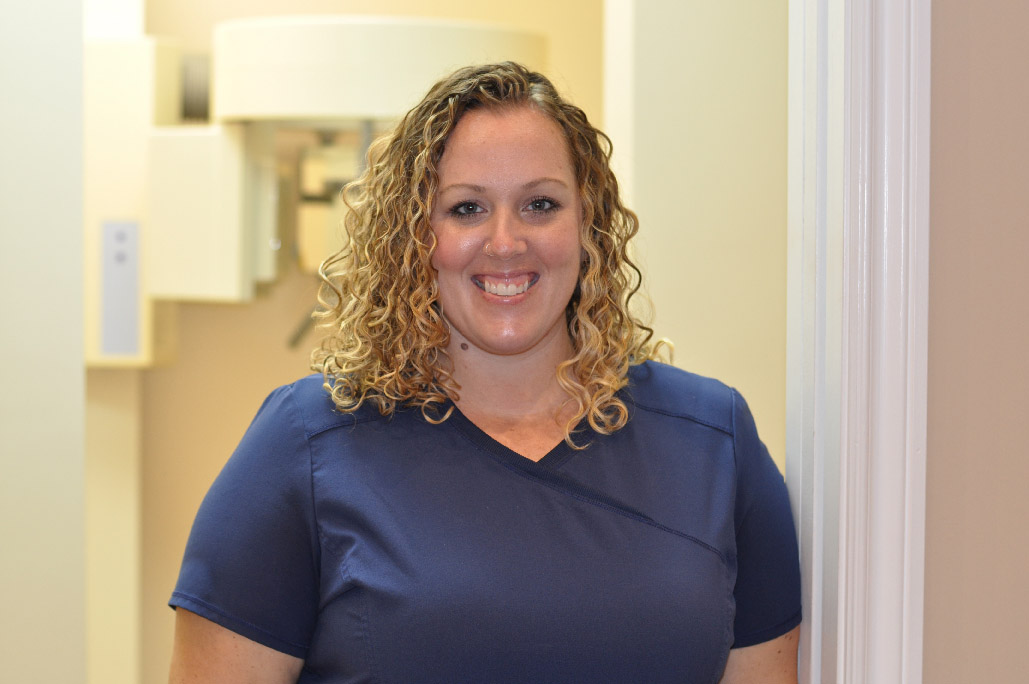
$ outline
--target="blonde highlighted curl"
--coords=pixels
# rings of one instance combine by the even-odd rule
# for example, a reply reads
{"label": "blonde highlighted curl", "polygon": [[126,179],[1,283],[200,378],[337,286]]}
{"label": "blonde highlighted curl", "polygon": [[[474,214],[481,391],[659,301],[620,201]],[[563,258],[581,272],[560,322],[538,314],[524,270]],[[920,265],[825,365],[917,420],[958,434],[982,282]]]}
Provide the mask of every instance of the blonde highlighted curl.
{"label": "blonde highlighted curl", "polygon": [[438,168],[447,140],[465,111],[478,108],[533,107],[559,124],[568,142],[583,210],[580,240],[585,256],[577,287],[565,315],[576,355],[558,366],[557,379],[577,411],[566,427],[566,441],[575,448],[571,433],[584,417],[594,431],[606,435],[626,425],[629,409],[616,393],[627,384],[628,367],[652,356],[652,330],[630,313],[629,302],[639,289],[641,277],[626,248],[639,227],[636,215],[621,204],[616,180],[610,168],[611,144],[606,135],[592,126],[582,110],[564,101],[547,78],[513,62],[463,68],[434,85],[424,99],[401,120],[392,133],[377,140],[369,150],[367,171],[342,191],[348,210],[344,222],[349,244],[321,265],[320,309],[315,315],[327,334],[312,355],[312,370],[320,371],[339,411],[354,412],[369,400],[386,416],[401,406],[418,407],[429,421],[441,422],[449,417],[461,389],[448,372],[450,331],[438,308],[439,291],[431,261],[436,244],[429,220],[438,181]]}

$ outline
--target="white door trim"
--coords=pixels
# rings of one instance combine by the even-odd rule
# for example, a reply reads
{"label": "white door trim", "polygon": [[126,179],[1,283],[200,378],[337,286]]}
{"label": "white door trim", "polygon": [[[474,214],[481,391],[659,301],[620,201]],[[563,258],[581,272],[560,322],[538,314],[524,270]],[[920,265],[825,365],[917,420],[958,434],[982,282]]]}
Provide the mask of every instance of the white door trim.
{"label": "white door trim", "polygon": [[930,0],[791,0],[790,5],[790,76],[787,472],[801,541],[806,619],[802,638],[801,681],[813,684],[921,683],[924,568],[925,443],[928,276]]}

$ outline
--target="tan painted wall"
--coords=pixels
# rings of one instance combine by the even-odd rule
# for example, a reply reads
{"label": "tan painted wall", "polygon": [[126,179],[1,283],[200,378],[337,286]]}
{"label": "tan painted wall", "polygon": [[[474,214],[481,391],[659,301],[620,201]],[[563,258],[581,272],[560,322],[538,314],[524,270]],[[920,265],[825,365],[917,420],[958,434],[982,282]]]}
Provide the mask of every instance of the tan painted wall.
{"label": "tan painted wall", "polygon": [[619,171],[632,188],[631,205],[639,215],[641,226],[636,246],[647,289],[654,303],[656,334],[674,341],[676,366],[718,378],[738,388],[751,406],[762,438],[781,469],[785,461],[786,257],[787,1],[643,3],[617,0],[630,16],[608,30],[609,50],[622,43],[623,52],[608,52],[608,63],[627,73],[619,91],[617,79],[606,97]]}
{"label": "tan painted wall", "polygon": [[1024,491],[1029,480],[1029,274],[1029,133],[1029,44],[1025,41],[1029,4],[1012,0],[935,0],[932,10],[932,142],[926,575],[924,681],[928,684],[1021,684],[1029,679],[1029,583],[1025,582],[1029,566],[1029,498]]}
{"label": "tan painted wall", "polygon": [[30,684],[80,684],[85,681],[85,610],[83,501],[84,481],[84,399],[82,270],[82,151],[81,2],[77,0],[40,0],[36,2],[5,3],[0,24],[0,246],[0,538],[0,681]]}
{"label": "tan painted wall", "polygon": [[141,519],[141,396],[141,371],[133,369],[93,369],[88,370],[86,378],[86,473],[85,520],[86,530],[87,682],[91,684],[128,684],[139,680],[140,667]]}

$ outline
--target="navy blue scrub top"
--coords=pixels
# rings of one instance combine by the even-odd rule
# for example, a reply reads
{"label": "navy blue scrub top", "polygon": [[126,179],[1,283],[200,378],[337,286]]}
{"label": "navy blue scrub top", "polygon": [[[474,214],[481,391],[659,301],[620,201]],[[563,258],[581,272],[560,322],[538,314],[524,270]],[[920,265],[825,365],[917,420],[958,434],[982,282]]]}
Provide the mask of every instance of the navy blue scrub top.
{"label": "navy blue scrub top", "polygon": [[383,417],[371,406],[352,415],[337,413],[318,375],[273,391],[205,498],[194,524],[171,605],[188,609],[254,641],[306,660],[299,682],[459,683],[546,682],[718,682],[730,648],[760,643],[786,633],[801,621],[797,546],[784,481],[759,440],[748,407],[734,389],[668,366],[650,362],[630,370],[630,385],[621,393],[632,415],[626,427],[606,437],[584,429],[573,436],[583,451],[560,444],[537,464],[494,441],[456,410],[443,424],[431,424],[415,409]]}

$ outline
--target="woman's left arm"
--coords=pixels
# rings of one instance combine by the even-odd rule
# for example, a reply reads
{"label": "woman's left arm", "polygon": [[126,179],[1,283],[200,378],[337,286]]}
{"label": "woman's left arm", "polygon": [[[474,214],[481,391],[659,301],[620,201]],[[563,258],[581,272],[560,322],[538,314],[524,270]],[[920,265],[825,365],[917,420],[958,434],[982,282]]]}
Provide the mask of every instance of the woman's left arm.
{"label": "woman's left arm", "polygon": [[756,645],[731,650],[720,684],[797,684],[798,680],[797,666],[799,633],[799,626],[779,637]]}

